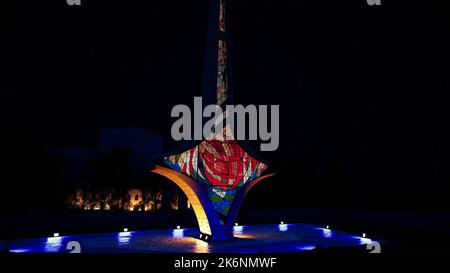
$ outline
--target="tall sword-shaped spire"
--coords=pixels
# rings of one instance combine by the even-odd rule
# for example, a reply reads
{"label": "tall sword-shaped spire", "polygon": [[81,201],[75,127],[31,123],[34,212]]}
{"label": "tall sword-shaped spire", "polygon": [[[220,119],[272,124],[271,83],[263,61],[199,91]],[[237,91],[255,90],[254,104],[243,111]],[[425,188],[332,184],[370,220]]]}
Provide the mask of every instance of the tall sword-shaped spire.
{"label": "tall sword-shaped spire", "polygon": [[228,50],[227,35],[226,8],[224,0],[220,0],[219,21],[219,28],[218,51],[218,61],[217,84],[217,104],[221,105],[227,100],[228,96],[228,70],[227,72],[228,64]]}
{"label": "tall sword-shaped spire", "polygon": [[[162,175],[174,181],[186,194],[194,209],[199,225],[201,233],[207,238],[220,240],[232,237],[232,227],[238,211],[246,194],[253,185],[270,175],[262,176],[263,172],[269,167],[246,152],[235,139],[229,124],[225,124],[221,130],[215,133],[213,137],[202,141],[190,149],[183,152],[166,157],[165,162],[171,169],[159,166],[152,171]],[[210,9],[209,28],[207,38],[207,45],[205,49],[205,65],[203,79],[203,100],[208,104],[214,103],[220,106],[230,100],[230,69],[229,40],[226,7],[226,0],[210,0]]]}

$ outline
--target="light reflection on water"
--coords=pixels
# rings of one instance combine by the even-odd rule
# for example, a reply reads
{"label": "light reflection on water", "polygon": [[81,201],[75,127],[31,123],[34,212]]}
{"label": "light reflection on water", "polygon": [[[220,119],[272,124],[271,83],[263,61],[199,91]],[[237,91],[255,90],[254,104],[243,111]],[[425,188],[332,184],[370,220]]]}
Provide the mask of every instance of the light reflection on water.
{"label": "light reflection on water", "polygon": [[279,224],[278,227],[279,231],[283,232],[288,231],[288,225],[286,224]]}
{"label": "light reflection on water", "polygon": [[368,238],[365,238],[356,236],[352,236],[350,237],[356,240],[354,241],[356,241],[361,245],[372,244],[372,240]]}
{"label": "light reflection on water", "polygon": [[26,253],[32,251],[29,249],[10,249],[9,252],[14,253]]}
{"label": "light reflection on water", "polygon": [[244,227],[242,226],[233,226],[233,234],[242,234],[244,230]]}
{"label": "light reflection on water", "polygon": [[173,238],[177,238],[177,239],[185,237],[184,236],[184,229],[174,229],[172,233]]}
{"label": "light reflection on water", "polygon": [[62,243],[62,237],[48,237],[45,244],[45,248],[46,252],[57,252],[61,249]]}
{"label": "light reflection on water", "polygon": [[194,252],[197,253],[210,253],[210,247],[208,243],[204,241],[198,239],[194,239],[196,240],[195,245]]}
{"label": "light reflection on water", "polygon": [[316,249],[316,246],[312,245],[304,245],[296,247],[296,250],[301,251],[310,251]]}
{"label": "light reflection on water", "polygon": [[234,226],[233,231],[235,238],[227,241],[213,242],[204,242],[198,238],[199,230],[195,228],[124,232],[104,234],[95,234],[76,236],[53,237],[37,239],[11,241],[7,242],[8,250],[15,253],[44,253],[67,252],[66,245],[68,241],[77,241],[82,245],[81,253],[104,253],[127,252],[162,252],[185,253],[275,253],[309,251],[319,248],[353,246],[358,246],[371,243],[370,239],[356,236],[339,231],[321,228],[315,226],[298,224],[279,224],[274,225]]}
{"label": "light reflection on water", "polygon": [[333,235],[333,231],[329,229],[325,228],[318,228],[318,230],[321,230],[322,234],[323,237],[326,238],[331,238]]}
{"label": "light reflection on water", "polygon": [[129,244],[132,237],[132,233],[130,232],[120,232],[119,234],[118,232],[117,239],[118,243],[120,246],[127,245]]}

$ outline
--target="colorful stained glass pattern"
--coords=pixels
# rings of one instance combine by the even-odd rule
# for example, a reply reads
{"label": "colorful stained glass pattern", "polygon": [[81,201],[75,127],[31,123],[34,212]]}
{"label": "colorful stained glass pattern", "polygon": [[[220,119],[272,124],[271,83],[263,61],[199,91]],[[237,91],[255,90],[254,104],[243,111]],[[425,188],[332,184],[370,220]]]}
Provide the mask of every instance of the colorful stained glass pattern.
{"label": "colorful stained glass pattern", "polygon": [[226,23],[225,10],[225,4],[223,0],[221,0],[220,3],[219,26],[219,30],[218,53],[218,63],[217,86],[217,104],[220,105],[226,101],[228,97],[228,93],[227,64],[228,63],[227,56],[228,52],[227,51]]}
{"label": "colorful stained glass pattern", "polygon": [[222,223],[224,223],[236,195],[242,186],[259,177],[266,170],[268,166],[254,158],[242,149],[233,136],[229,125],[226,125],[222,131],[212,137],[211,140],[204,140],[200,144],[189,150],[180,154],[170,156],[165,158],[165,162],[174,170],[187,174],[199,183],[206,187],[208,196],[220,218]]}
{"label": "colorful stained glass pattern", "polygon": [[216,137],[214,140],[205,140],[195,147],[183,153],[171,156],[166,158],[166,163],[173,169],[185,173],[201,184],[208,187],[208,195],[219,215],[225,216],[227,215],[235,196],[241,187],[250,181],[259,177],[263,171],[267,170],[267,165],[257,160],[244,151],[235,140],[221,140]]}
{"label": "colorful stained glass pattern", "polygon": [[202,184],[214,186],[217,190],[216,192],[220,193],[228,191],[243,185],[252,180],[260,176],[262,172],[266,169],[266,165],[252,157],[242,149],[236,141],[229,141],[223,142],[218,140],[202,141],[198,146],[180,154],[171,156],[166,158],[166,163],[176,170],[184,173],[190,176],[195,180]]}

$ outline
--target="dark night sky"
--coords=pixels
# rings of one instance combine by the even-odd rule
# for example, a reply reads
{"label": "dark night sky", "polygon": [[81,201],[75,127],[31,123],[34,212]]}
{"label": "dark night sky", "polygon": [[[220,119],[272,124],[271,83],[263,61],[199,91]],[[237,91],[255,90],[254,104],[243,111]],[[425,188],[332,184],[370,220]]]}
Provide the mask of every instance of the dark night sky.
{"label": "dark night sky", "polygon": [[[279,104],[281,111],[281,132],[280,149],[267,157],[303,160],[320,173],[338,165],[357,184],[361,198],[379,196],[383,199],[413,199],[423,202],[446,197],[449,189],[449,116],[448,21],[444,9],[429,1],[385,1],[381,7],[369,7],[364,0],[339,1],[237,0],[232,2],[230,19],[231,23],[234,72],[237,102],[244,104]],[[170,110],[175,104],[191,104],[195,95],[201,95],[201,76],[207,17],[207,1],[154,1],[82,0],[81,7],[68,7],[64,0],[40,1],[13,1],[13,19],[7,24],[5,57],[8,73],[2,84],[1,99],[2,130],[9,136],[26,136],[52,146],[73,146],[94,145],[99,129],[107,127],[143,126],[169,140],[171,123]]]}

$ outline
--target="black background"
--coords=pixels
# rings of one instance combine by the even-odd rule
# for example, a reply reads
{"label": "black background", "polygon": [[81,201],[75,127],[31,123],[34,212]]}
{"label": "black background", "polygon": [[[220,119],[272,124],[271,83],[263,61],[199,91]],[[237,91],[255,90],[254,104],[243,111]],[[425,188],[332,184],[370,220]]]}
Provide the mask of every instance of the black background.
{"label": "black background", "polygon": [[[285,207],[364,207],[440,211],[445,209],[449,187],[449,146],[448,13],[438,1],[382,1],[382,6],[368,6],[365,0],[328,1],[260,0],[236,0],[231,3],[229,16],[231,25],[236,101],[242,104],[279,104],[281,111],[280,148],[275,152],[264,154],[279,174],[271,183],[257,187],[249,197],[248,206]],[[167,151],[176,146],[170,136],[170,109],[177,104],[192,104],[194,95],[201,95],[202,69],[207,17],[207,1],[152,1],[82,0],[82,6],[68,6],[64,0],[40,1],[2,1],[11,18],[6,20],[2,41],[2,64],[4,68],[0,103],[2,146],[18,151],[26,150],[29,142],[47,149],[95,145],[99,128],[141,126],[163,137]],[[25,153],[20,154],[27,167],[37,163]]]}

